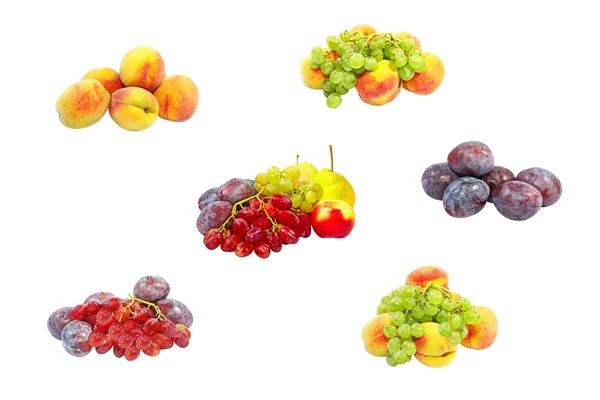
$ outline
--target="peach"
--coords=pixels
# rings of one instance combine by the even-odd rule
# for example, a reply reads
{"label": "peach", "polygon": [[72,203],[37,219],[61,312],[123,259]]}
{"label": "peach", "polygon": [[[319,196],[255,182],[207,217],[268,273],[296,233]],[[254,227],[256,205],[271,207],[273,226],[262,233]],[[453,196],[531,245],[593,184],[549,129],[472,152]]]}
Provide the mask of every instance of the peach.
{"label": "peach", "polygon": [[97,68],[90,71],[84,75],[83,79],[94,79],[100,82],[103,86],[108,92],[110,94],[119,89],[123,88],[123,84],[117,71],[111,68],[104,67],[102,68]]}
{"label": "peach", "polygon": [[391,323],[391,319],[392,313],[383,313],[374,318],[365,325],[362,331],[361,335],[364,345],[366,351],[371,354],[378,357],[385,357],[388,351],[387,346],[389,339],[384,335],[383,330],[384,326]]}
{"label": "peach", "polygon": [[442,367],[446,366],[451,363],[454,359],[456,355],[456,351],[452,351],[442,356],[427,356],[419,353],[415,353],[415,358],[423,364],[430,367]]}
{"label": "peach", "polygon": [[174,75],[165,78],[153,93],[159,105],[159,116],[164,119],[177,122],[186,121],[194,114],[197,108],[199,100],[199,95],[198,90],[195,84],[189,77],[181,75]]}
{"label": "peach", "polygon": [[420,95],[427,95],[433,93],[441,84],[445,75],[445,70],[444,65],[439,57],[435,54],[424,52],[422,56],[426,64],[426,68],[424,72],[420,73],[415,73],[413,78],[408,81],[403,81],[403,87],[407,90]]}
{"label": "peach", "polygon": [[479,314],[481,318],[477,324],[473,325],[467,325],[468,329],[468,335],[460,342],[464,346],[472,349],[481,350],[486,349],[492,345],[497,337],[498,329],[498,321],[496,316],[489,308],[482,306],[476,306],[475,309]]}
{"label": "peach", "polygon": [[85,128],[94,124],[102,118],[108,109],[111,97],[101,83],[93,79],[84,79],[68,87],[59,97],[56,103],[55,108],[59,115],[59,120],[64,126],[75,129]]}
{"label": "peach", "polygon": [[[323,89],[323,83],[327,77],[322,72],[320,68],[313,68],[309,65],[312,58],[311,54],[305,58],[303,60],[300,65],[300,69],[302,81],[305,86],[312,89],[319,90]],[[329,52],[326,57],[332,61],[337,60],[340,56],[336,53],[327,48],[325,48],[325,53]]]}
{"label": "peach", "polygon": [[407,32],[401,32],[393,35],[396,39],[400,38],[401,39],[407,38],[411,38],[414,40],[415,44],[415,46],[413,47],[421,49],[422,47],[420,42],[418,38],[415,36]]}
{"label": "peach", "polygon": [[134,131],[138,131],[146,129],[153,125],[158,116],[159,106],[158,102],[151,92],[138,87],[126,87],[113,92],[109,112],[112,119],[121,127],[127,130]]}
{"label": "peach", "polygon": [[449,278],[447,272],[440,268],[436,266],[424,266],[413,270],[415,271],[410,272],[406,279],[406,284],[424,287],[430,282],[448,288]]}
{"label": "peach", "polygon": [[369,25],[365,24],[359,24],[349,30],[350,34],[351,34],[355,32],[359,32],[361,35],[366,36],[376,33],[376,29]]}
{"label": "peach", "polygon": [[166,76],[165,71],[164,62],[161,55],[155,50],[149,47],[143,46],[139,46],[128,51],[123,58],[120,65],[119,74],[122,82],[127,87],[131,86],[140,87],[151,92],[155,90]]}
{"label": "peach", "polygon": [[447,338],[441,335],[438,330],[439,324],[432,322],[426,322],[421,324],[425,331],[424,335],[420,338],[415,338],[414,342],[417,348],[415,356],[419,361],[425,365],[432,367],[442,367],[448,365],[455,357],[457,347],[449,342]]}
{"label": "peach", "polygon": [[366,71],[357,78],[356,89],[360,97],[365,103],[376,106],[383,105],[390,102],[397,97],[402,88],[397,68],[393,62],[389,60],[381,60],[375,70],[371,71]]}

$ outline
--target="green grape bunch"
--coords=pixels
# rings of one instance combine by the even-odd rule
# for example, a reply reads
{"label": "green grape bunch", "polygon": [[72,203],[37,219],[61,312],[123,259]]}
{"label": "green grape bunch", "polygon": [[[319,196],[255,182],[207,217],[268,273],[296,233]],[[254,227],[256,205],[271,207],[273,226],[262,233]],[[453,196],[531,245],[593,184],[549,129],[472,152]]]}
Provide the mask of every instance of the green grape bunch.
{"label": "green grape bunch", "polygon": [[292,202],[292,207],[300,210],[305,213],[310,213],[322,196],[323,190],[320,184],[314,180],[301,179],[301,172],[298,166],[291,165],[286,167],[282,170],[276,166],[269,167],[265,172],[261,172],[256,175],[254,187],[257,192],[262,192],[263,195],[269,197],[275,194],[282,194],[289,198]]}

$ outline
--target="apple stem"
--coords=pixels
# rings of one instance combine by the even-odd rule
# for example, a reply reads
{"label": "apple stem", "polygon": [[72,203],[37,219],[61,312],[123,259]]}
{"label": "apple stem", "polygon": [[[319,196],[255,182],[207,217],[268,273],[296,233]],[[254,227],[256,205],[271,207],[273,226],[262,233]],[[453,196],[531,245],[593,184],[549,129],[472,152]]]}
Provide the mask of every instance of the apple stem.
{"label": "apple stem", "polygon": [[334,167],[333,160],[333,156],[332,145],[329,145],[330,156],[331,166],[331,172],[333,172],[333,165]]}

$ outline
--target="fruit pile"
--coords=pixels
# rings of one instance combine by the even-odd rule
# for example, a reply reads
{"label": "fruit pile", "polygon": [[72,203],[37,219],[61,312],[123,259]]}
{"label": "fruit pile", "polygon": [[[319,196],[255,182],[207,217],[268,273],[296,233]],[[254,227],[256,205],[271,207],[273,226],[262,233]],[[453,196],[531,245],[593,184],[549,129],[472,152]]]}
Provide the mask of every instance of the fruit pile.
{"label": "fruit pile", "polygon": [[368,104],[377,106],[387,104],[396,98],[403,87],[408,91],[421,95],[432,94],[440,85],[445,75],[445,68],[439,57],[432,53],[422,51],[420,42],[414,35],[404,32],[394,34],[383,32],[378,32],[370,26],[363,24],[342,32],[337,36],[329,36],[326,41],[327,47],[323,48],[318,46],[312,48],[311,54],[302,61],[300,67],[302,82],[310,89],[323,90],[327,106],[331,108],[339,107],[345,94],[355,87],[361,100]]}
{"label": "fruit pile", "polygon": [[288,166],[283,169],[273,166],[262,172],[257,174],[254,180],[237,178],[230,179],[219,187],[212,188],[203,193],[198,200],[198,206],[201,211],[196,224],[199,231],[204,237],[204,246],[210,250],[218,248],[225,252],[233,252],[240,257],[245,257],[254,252],[259,258],[267,258],[274,252],[280,252],[284,245],[299,243],[299,239],[309,237],[313,229],[320,238],[343,238],[349,235],[355,224],[354,204],[355,198],[353,187],[343,175],[333,171],[333,153],[330,145],[331,169],[324,168],[319,171],[311,164],[307,162]]}
{"label": "fruit pile", "polygon": [[515,175],[506,168],[494,165],[494,158],[490,149],[486,144],[476,141],[470,141],[459,144],[449,153],[446,163],[433,164],[424,171],[421,181],[425,193],[435,200],[443,200],[443,207],[450,216],[461,218],[472,216],[481,211],[487,202],[492,202],[502,215],[511,220],[522,221],[531,218],[543,207],[547,207],[557,202],[562,195],[562,185],[558,178],[550,171],[540,168],[528,168]]}
{"label": "fruit pile", "polygon": [[407,276],[406,284],[395,289],[382,298],[377,310],[377,316],[366,324],[362,331],[362,338],[366,351],[374,356],[385,357],[390,367],[409,362],[413,356],[423,364],[430,367],[442,367],[447,365],[455,358],[458,343],[470,349],[482,350],[491,346],[497,337],[498,323],[496,316],[489,308],[481,306],[473,306],[469,300],[448,289],[448,275],[443,269],[433,266],[427,266],[416,269]]}
{"label": "fruit pile", "polygon": [[63,307],[52,313],[48,319],[47,326],[52,336],[62,341],[64,349],[72,356],[80,357],[88,355],[94,348],[98,354],[105,354],[112,349],[115,356],[119,358],[124,357],[130,361],[137,359],[142,352],[149,356],[156,356],[163,350],[171,348],[174,344],[182,348],[187,347],[191,336],[189,328],[193,322],[193,316],[187,307],[179,301],[167,298],[171,287],[163,278],[154,276],[145,276],[135,284],[133,294],[127,299],[122,299],[108,292],[99,292],[91,295],[81,304],[71,307]]}
{"label": "fruit pile", "polygon": [[57,100],[56,107],[60,121],[64,126],[75,129],[88,127],[99,121],[108,110],[110,116],[121,128],[131,131],[145,130],[154,124],[158,116],[166,120],[180,122],[188,120],[196,111],[199,100],[199,94],[196,85],[189,77],[182,75],[166,76],[163,59],[157,51],[149,47],[139,46],[126,53],[121,62],[119,71],[106,67],[94,69],[85,74],[81,80],[68,87]]}

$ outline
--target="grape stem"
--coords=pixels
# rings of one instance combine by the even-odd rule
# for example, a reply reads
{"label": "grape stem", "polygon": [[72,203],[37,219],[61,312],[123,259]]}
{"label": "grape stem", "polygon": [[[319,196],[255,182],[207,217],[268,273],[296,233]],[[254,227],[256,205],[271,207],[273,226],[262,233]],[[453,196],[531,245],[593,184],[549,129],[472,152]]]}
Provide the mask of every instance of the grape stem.
{"label": "grape stem", "polygon": [[156,304],[142,300],[143,299],[136,298],[130,294],[128,294],[128,296],[131,300],[131,302],[125,306],[130,312],[133,316],[135,313],[131,308],[131,307],[135,302],[136,301],[147,306],[147,308],[153,308],[155,313],[155,318],[159,321],[163,320],[167,318]]}

